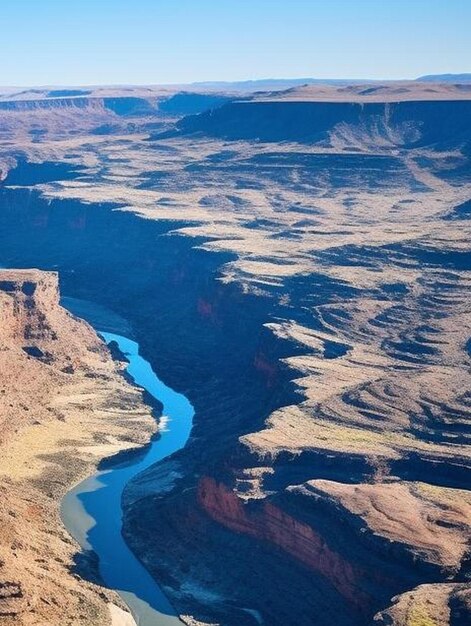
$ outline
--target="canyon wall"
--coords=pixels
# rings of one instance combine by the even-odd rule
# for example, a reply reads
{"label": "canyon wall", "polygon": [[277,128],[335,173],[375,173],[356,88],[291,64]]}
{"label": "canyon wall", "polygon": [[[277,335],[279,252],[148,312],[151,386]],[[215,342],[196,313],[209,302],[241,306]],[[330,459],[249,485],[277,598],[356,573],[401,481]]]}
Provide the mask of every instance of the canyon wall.
{"label": "canyon wall", "polygon": [[184,118],[176,126],[182,134],[201,133],[209,136],[232,140],[251,140],[275,142],[291,141],[306,143],[320,142],[338,146],[345,144],[364,148],[383,147],[413,148],[432,145],[445,149],[459,145],[471,145],[471,101],[432,101],[373,103],[341,102],[247,101],[230,103],[213,111],[197,116]]}
{"label": "canyon wall", "polygon": [[88,325],[74,318],[59,305],[58,274],[33,270],[0,270],[0,370],[2,402],[0,406],[0,620],[5,626],[34,624],[111,624],[110,607],[121,602],[113,592],[103,591],[98,585],[96,566],[91,558],[77,555],[78,547],[70,538],[59,519],[60,498],[76,482],[93,472],[102,457],[145,442],[155,429],[154,420],[139,391],[126,383],[104,345]]}
{"label": "canyon wall", "polygon": [[359,582],[364,573],[329,548],[322,536],[316,533],[310,525],[301,522],[269,502],[265,502],[260,509],[249,512],[248,509],[235,493],[222,484],[218,484],[213,478],[205,477],[200,480],[198,487],[198,504],[217,522],[238,533],[242,533],[273,544],[299,561],[309,569],[316,571],[331,581],[339,593],[358,610],[363,611],[368,605],[368,599]]}

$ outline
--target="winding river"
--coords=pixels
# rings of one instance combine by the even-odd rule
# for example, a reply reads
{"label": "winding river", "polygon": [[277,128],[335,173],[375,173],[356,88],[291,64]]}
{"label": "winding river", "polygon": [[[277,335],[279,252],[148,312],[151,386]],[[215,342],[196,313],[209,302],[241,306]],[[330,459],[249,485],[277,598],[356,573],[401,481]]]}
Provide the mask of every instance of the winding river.
{"label": "winding river", "polygon": [[128,606],[138,626],[172,626],[181,625],[180,620],[161,589],[126,544],[121,534],[122,522],[121,500],[124,487],[134,476],[183,447],[189,437],[194,410],[187,398],[166,386],[156,375],[149,364],[139,353],[139,347],[137,343],[122,335],[101,331],[95,328],[108,344],[114,340],[128,360],[127,371],[137,385],[142,387],[163,404],[163,416],[158,437],[138,455],[109,469],[103,470],[82,482],[66,494],[61,505],[61,515],[64,523],[71,534],[79,543],[84,551],[92,551],[99,557],[99,570],[104,584],[118,592]]}

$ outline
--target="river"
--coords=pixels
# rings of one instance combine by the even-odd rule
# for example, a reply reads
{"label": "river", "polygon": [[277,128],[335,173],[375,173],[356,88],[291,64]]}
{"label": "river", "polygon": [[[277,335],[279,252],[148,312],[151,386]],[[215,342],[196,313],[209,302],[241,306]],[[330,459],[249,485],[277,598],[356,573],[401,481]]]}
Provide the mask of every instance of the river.
{"label": "river", "polygon": [[190,434],[194,410],[187,398],[168,387],[157,376],[149,363],[139,353],[139,345],[127,337],[95,328],[106,342],[115,341],[128,360],[127,372],[135,382],[163,404],[163,416],[160,422],[159,436],[154,438],[140,455],[131,455],[129,459],[97,473],[79,484],[64,496],[61,506],[61,515],[64,523],[71,535],[77,540],[84,551],[92,551],[99,557],[99,569],[104,585],[117,591],[126,603],[139,626],[171,626],[182,625],[177,615],[164,593],[126,544],[122,536],[122,494],[127,483],[135,476],[150,466],[175,452],[184,446]]}

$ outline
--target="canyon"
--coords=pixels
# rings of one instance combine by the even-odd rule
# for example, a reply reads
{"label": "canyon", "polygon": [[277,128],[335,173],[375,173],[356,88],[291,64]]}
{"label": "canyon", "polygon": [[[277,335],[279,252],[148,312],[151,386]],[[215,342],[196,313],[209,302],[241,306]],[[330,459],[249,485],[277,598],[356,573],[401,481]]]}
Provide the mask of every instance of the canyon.
{"label": "canyon", "polygon": [[[141,392],[127,382],[91,329],[58,306],[57,271],[63,297],[87,300],[111,310],[126,323],[160,379],[189,398],[195,409],[193,430],[185,447],[131,479],[123,495],[123,534],[129,546],[159,584],[185,623],[235,626],[297,624],[361,626],[465,626],[471,617],[470,556],[471,275],[470,222],[471,91],[468,85],[410,83],[304,86],[277,92],[118,90],[77,93],[5,95],[0,99],[0,265],[25,269],[2,272],[2,380],[11,410],[1,414],[3,516],[14,534],[1,536],[0,607],[17,603],[16,623],[110,624],[109,604],[125,609],[112,591],[100,589],[87,566],[75,570],[71,559],[76,549],[57,518],[57,502],[71,484],[92,473],[100,458],[148,440],[156,427]],[[52,530],[59,561],[47,558],[49,571],[15,540],[29,500],[48,513],[27,521],[33,552],[44,550],[44,534]],[[79,621],[58,621],[70,609],[28,599],[57,597],[56,585],[66,585],[66,595],[85,605]],[[46,409],[57,396],[66,418]],[[41,285],[30,295],[23,290],[28,283]]]}

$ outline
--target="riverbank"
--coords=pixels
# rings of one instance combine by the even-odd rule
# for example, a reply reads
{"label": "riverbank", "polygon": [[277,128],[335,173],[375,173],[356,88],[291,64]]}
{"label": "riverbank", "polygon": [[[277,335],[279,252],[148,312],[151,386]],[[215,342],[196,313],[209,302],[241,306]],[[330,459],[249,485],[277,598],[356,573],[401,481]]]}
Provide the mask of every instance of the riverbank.
{"label": "riverbank", "polygon": [[[177,626],[181,623],[178,615],[166,597],[165,592],[150,575],[146,568],[131,551],[122,535],[122,498],[124,489],[131,479],[184,446],[190,434],[194,409],[186,398],[165,385],[157,376],[149,363],[139,354],[139,344],[126,337],[112,333],[102,332],[104,340],[126,359],[126,373],[134,383],[145,390],[146,394],[162,403],[163,411],[158,438],[154,438],[140,453],[121,458],[119,463],[107,464],[100,471],[74,487],[63,499],[61,506],[62,519],[69,532],[78,542],[85,553],[94,553],[97,558],[99,576],[105,586],[117,590],[140,626]],[[94,314],[94,308],[88,303],[90,314]]]}
{"label": "riverbank", "polygon": [[131,622],[117,593],[101,587],[95,559],[86,553],[80,553],[77,545],[65,531],[59,515],[59,505],[63,496],[72,486],[94,472],[102,458],[147,442],[156,428],[156,423],[138,388],[128,383],[122,375],[122,366],[113,361],[107,348],[88,324],[74,317],[60,306],[57,274],[32,270],[2,270],[0,274],[0,305],[2,314],[0,364],[3,402],[0,411],[0,614],[3,626],[29,626],[46,623],[50,626],[128,626]]}

